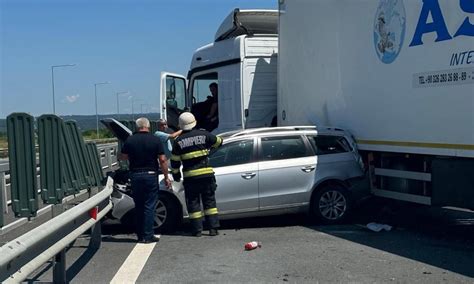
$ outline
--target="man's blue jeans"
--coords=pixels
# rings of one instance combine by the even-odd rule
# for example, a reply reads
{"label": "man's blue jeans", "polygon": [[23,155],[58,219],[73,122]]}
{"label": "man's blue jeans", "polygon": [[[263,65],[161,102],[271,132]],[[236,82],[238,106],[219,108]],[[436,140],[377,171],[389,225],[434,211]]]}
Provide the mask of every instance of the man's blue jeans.
{"label": "man's blue jeans", "polygon": [[153,236],[154,232],[153,227],[156,204],[158,199],[158,190],[159,188],[157,172],[132,172],[130,176],[134,202],[135,202],[136,220],[136,232],[139,241],[146,240],[150,240]]}

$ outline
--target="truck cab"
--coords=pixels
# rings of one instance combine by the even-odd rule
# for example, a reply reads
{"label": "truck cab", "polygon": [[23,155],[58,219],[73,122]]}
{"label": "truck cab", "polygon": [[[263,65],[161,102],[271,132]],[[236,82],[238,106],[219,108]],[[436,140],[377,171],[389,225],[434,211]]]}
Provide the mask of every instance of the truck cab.
{"label": "truck cab", "polygon": [[[277,104],[277,90],[278,10],[243,10],[235,9],[225,19],[217,30],[214,42],[197,49],[193,55],[190,67],[187,76],[165,72],[161,73],[160,103],[161,117],[167,120],[170,127],[177,129],[179,114],[185,111],[191,111],[195,116],[199,127],[216,133],[249,128],[270,126],[276,124]],[[217,94],[211,94],[210,86],[213,82],[217,84]]]}

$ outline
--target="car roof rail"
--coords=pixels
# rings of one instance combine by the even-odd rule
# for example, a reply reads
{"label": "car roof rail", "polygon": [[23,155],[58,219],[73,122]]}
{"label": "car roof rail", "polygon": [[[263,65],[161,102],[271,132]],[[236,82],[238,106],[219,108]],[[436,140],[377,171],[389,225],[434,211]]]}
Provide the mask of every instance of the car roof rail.
{"label": "car roof rail", "polygon": [[319,129],[323,129],[332,131],[336,131],[345,132],[345,130],[341,128],[335,127],[325,126],[316,127]]}
{"label": "car roof rail", "polygon": [[246,135],[251,134],[263,133],[268,132],[276,132],[287,131],[308,130],[314,130],[318,127],[314,126],[284,126],[282,127],[270,127],[260,128],[248,129],[231,134],[229,137],[234,137]]}
{"label": "car roof rail", "polygon": [[242,131],[243,130],[232,130],[234,131],[230,131],[217,134],[217,136],[224,137],[229,137],[233,135]]}

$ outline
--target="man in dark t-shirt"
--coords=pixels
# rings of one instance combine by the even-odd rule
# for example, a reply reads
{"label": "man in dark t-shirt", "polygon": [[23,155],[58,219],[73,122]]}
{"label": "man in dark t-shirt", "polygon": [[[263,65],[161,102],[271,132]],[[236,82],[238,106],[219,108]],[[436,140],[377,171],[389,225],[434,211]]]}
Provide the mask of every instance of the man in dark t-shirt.
{"label": "man in dark t-shirt", "polygon": [[136,218],[136,230],[138,241],[147,243],[160,241],[158,237],[154,235],[153,226],[155,209],[158,198],[158,191],[159,187],[158,180],[158,171],[160,167],[163,173],[166,187],[171,189],[171,182],[168,175],[168,171],[167,160],[160,139],[149,132],[150,126],[150,121],[146,118],[140,118],[136,120],[137,132],[126,140],[122,148],[121,160],[129,159],[129,164],[132,193],[135,204]]}

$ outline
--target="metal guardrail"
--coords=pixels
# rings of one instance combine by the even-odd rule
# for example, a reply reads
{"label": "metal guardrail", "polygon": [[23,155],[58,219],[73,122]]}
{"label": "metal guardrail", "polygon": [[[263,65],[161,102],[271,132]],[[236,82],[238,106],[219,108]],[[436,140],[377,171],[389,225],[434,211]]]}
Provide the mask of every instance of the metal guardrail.
{"label": "metal guardrail", "polygon": [[[18,283],[24,280],[39,267],[55,256],[57,267],[53,268],[53,282],[66,282],[65,273],[65,255],[61,255],[65,248],[78,237],[89,229],[94,226],[95,231],[92,235],[91,244],[97,248],[100,246],[101,235],[100,230],[100,223],[95,226],[94,225],[101,220],[112,207],[110,202],[109,197],[113,189],[113,180],[109,178],[106,186],[102,191],[36,228],[25,234],[9,242],[0,248],[0,281],[3,283]],[[96,208],[101,204],[103,205],[101,209]],[[97,210],[92,215],[91,210]]]}
{"label": "metal guardrail", "polygon": [[[0,221],[5,219],[7,214],[10,214],[12,202],[10,192],[10,180],[9,163],[4,164],[0,164]],[[117,143],[97,145],[97,150],[99,154],[101,165],[103,172],[112,171],[118,167],[117,154]],[[7,224],[3,227],[0,228],[0,235],[4,234],[13,230],[34,219],[35,217],[29,218],[16,218],[16,220]],[[52,205],[48,205],[38,210],[37,217],[45,214],[51,211]],[[40,175],[39,160],[37,160],[37,167],[36,176],[38,186],[40,183]],[[67,197],[64,201],[69,201],[87,192],[84,191],[79,194]],[[42,189],[38,188],[38,198],[40,198],[41,190]]]}
{"label": "metal guardrail", "polygon": [[[75,121],[64,121],[56,115],[46,114],[36,119],[27,113],[17,112],[7,116],[7,127],[9,151],[9,160],[1,160],[0,201],[0,228],[2,234],[35,219],[39,212],[53,211],[45,224],[44,218],[28,225],[35,228],[14,239],[5,244],[0,247],[0,282],[16,283],[24,280],[35,270],[53,257],[53,283],[66,283],[66,247],[92,226],[91,241],[89,247],[99,248],[101,240],[101,224],[96,224],[111,208],[110,198],[114,181],[108,177],[107,185],[103,190],[104,171],[117,165],[117,145],[106,147],[99,153],[95,142],[85,142]],[[66,211],[66,206],[73,205],[63,202],[68,199],[79,203]],[[76,199],[76,195],[88,193],[87,199]],[[11,222],[5,222],[5,215],[9,218]],[[35,150],[35,145],[39,145],[39,151]],[[37,202],[41,198],[43,203]],[[92,194],[98,190],[98,194]]]}
{"label": "metal guardrail", "polygon": [[[117,139],[115,138],[105,138],[103,139],[85,139],[85,142],[94,142],[98,144],[110,144],[117,143]],[[8,156],[8,148],[0,148],[0,159],[3,158],[7,158]],[[39,148],[39,147],[36,144],[35,148],[37,152]]]}

